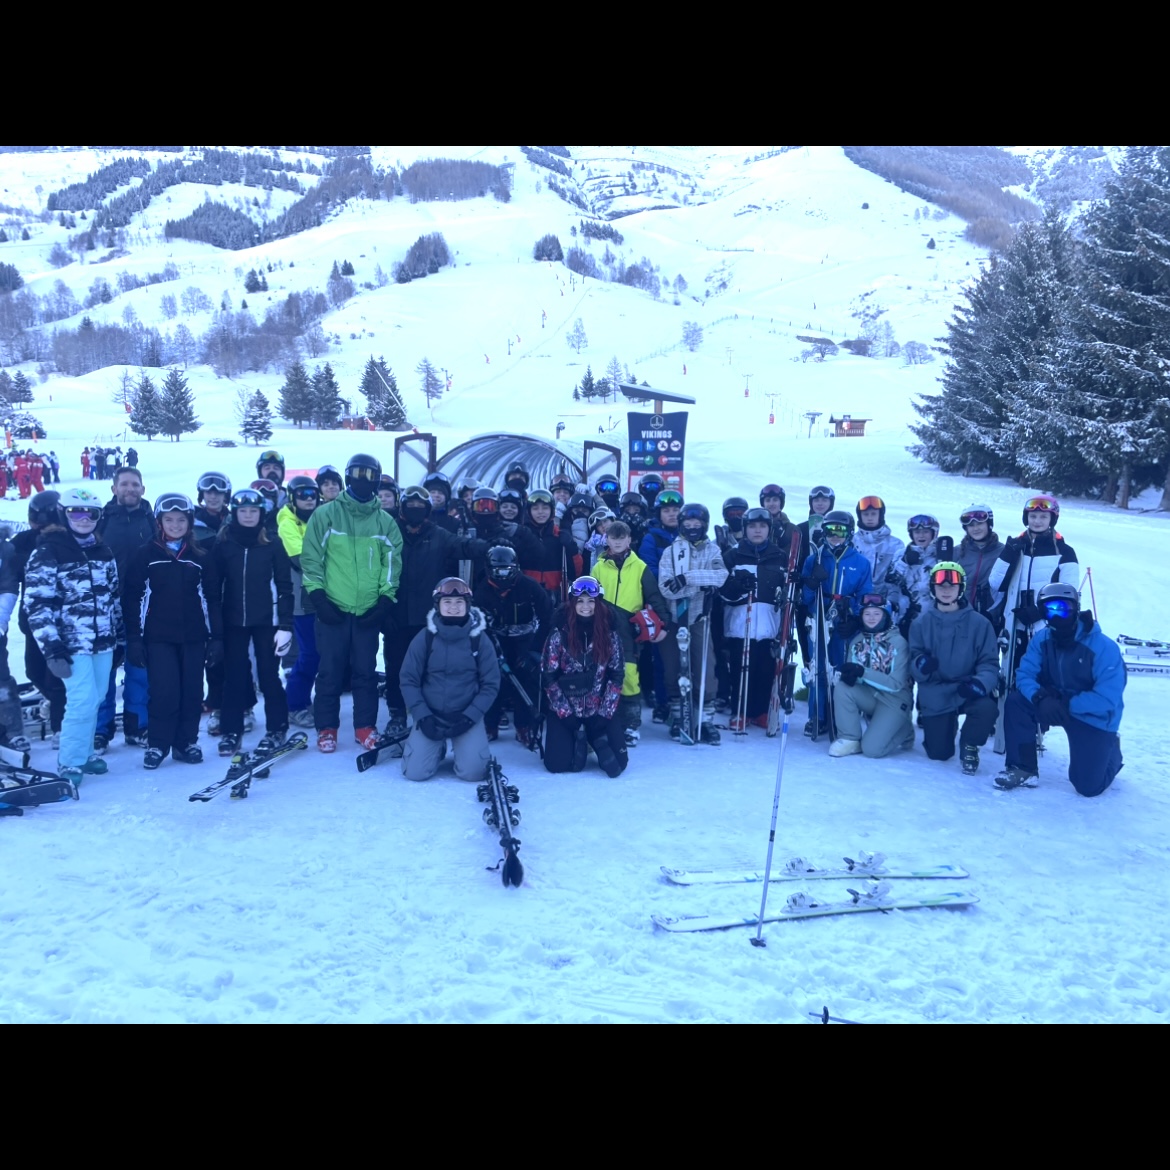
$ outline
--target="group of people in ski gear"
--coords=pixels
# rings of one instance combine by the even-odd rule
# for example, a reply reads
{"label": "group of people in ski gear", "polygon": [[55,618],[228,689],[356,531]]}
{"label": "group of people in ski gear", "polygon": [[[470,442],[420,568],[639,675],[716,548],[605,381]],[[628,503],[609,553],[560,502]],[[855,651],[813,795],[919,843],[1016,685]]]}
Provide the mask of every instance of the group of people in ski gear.
{"label": "group of people in ski gear", "polygon": [[[958,747],[964,772],[978,771],[980,749],[999,725],[1009,752],[1000,787],[1019,787],[1036,777],[1036,728],[1065,727],[1074,746],[1074,787],[1089,796],[1104,791],[1121,765],[1118,731],[1125,677],[1119,651],[1079,609],[1076,555],[1055,529],[1060,506],[1048,495],[1026,501],[1021,534],[1001,543],[990,508],[974,504],[959,516],[965,534],[957,549],[933,515],[913,515],[904,544],[891,533],[881,497],[862,496],[852,512],[836,509],[835,491],[822,485],[809,492],[809,520],[792,523],[782,486],[765,484],[756,507],[740,496],[724,501],[721,525],[651,471],[624,495],[617,477],[602,474],[590,488],[565,473],[534,489],[522,464],[510,465],[499,489],[434,471],[404,489],[368,454],[287,479],[284,458],[271,449],[258,456],[255,481],[237,491],[220,471],[199,476],[195,498],[166,491],[150,506],[138,470],[121,466],[105,503],[87,487],[37,493],[11,560],[20,589],[28,675],[49,701],[61,775],[74,781],[106,770],[102,752],[114,735],[115,675],[124,662],[123,732],[151,770],[167,758],[197,764],[201,715],[225,757],[242,751],[258,693],[264,700],[265,734],[254,750],[265,752],[286,741],[291,726],[314,729],[321,753],[338,750],[342,692],[352,693],[354,739],[363,751],[398,747],[407,779],[432,777],[451,745],[456,775],[481,780],[492,742],[512,717],[518,741],[541,752],[549,772],[580,771],[591,753],[607,776],[619,776],[639,741],[644,705],[682,743],[719,744],[719,710],[737,735],[756,725],[775,733],[779,708],[792,709],[798,650],[808,690],[807,735],[829,739],[829,755],[882,757],[915,746],[919,726],[928,758],[947,761]],[[381,695],[389,718],[379,731]]]}
{"label": "group of people in ski gear", "polygon": [[16,490],[20,499],[27,499],[35,492],[42,492],[46,483],[59,483],[59,461],[55,452],[37,453],[30,448],[25,450],[12,448],[4,455],[2,463],[3,477],[0,481],[0,496],[6,496],[8,491]]}
{"label": "group of people in ski gear", "polygon": [[[124,454],[120,446],[112,448],[95,447],[84,447],[80,457],[83,479],[105,479],[114,478],[123,465],[133,468],[138,468],[139,455],[135,448],[129,447]],[[58,477],[54,473],[54,482],[60,482]]]}

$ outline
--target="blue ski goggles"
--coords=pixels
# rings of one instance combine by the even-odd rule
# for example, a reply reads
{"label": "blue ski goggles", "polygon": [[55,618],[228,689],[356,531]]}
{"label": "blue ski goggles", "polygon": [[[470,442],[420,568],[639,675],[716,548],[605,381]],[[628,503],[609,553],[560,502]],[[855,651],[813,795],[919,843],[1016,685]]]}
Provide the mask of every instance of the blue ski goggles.
{"label": "blue ski goggles", "polygon": [[1067,619],[1076,615],[1072,604],[1067,598],[1052,598],[1044,601],[1043,606],[1046,619]]}
{"label": "blue ski goggles", "polygon": [[569,595],[574,598],[586,597],[595,599],[604,596],[603,587],[594,577],[584,576],[575,580],[569,587]]}

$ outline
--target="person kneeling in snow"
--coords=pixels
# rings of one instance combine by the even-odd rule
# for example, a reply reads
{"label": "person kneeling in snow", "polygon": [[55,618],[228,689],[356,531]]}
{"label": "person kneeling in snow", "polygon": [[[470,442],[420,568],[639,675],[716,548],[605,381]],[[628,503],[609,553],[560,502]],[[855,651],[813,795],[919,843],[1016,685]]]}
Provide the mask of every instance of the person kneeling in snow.
{"label": "person kneeling in snow", "polygon": [[483,719],[500,690],[500,673],[494,647],[486,635],[486,622],[482,612],[470,605],[472,590],[461,578],[449,577],[440,580],[433,593],[433,608],[424,627],[408,646],[400,676],[401,691],[415,725],[403,750],[402,768],[405,778],[422,782],[433,777],[445,753],[447,740],[452,741],[455,775],[462,780],[482,781],[491,757]]}
{"label": "person kneeling in snow", "polygon": [[1091,613],[1080,613],[1079,594],[1075,586],[1056,581],[1042,588],[1037,599],[1047,626],[1034,636],[1016,672],[1017,689],[1008,694],[1005,705],[1006,768],[994,781],[999,788],[1033,787],[1037,772],[1037,723],[1042,727],[1062,726],[1068,735],[1070,760],[1068,778],[1080,795],[1094,797],[1106,791],[1123,764],[1118,733],[1122,714],[1126,673],[1122,655],[1116,643],[1104,636]]}
{"label": "person kneeling in snow", "polygon": [[[908,645],[894,624],[890,605],[878,592],[862,597],[859,630],[847,646],[844,663],[835,673],[833,700],[838,736],[828,749],[831,758],[861,753],[871,758],[883,758],[904,747],[913,747],[914,731],[911,720],[912,694]],[[862,731],[862,715],[867,721],[866,730]]]}
{"label": "person kneeling in snow", "polygon": [[570,585],[569,600],[544,647],[542,659],[542,680],[548,708],[544,761],[547,770],[554,773],[582,771],[591,746],[604,772],[611,777],[619,776],[629,762],[624,733],[617,715],[624,676],[622,645],[614,623],[614,611],[605,603],[602,586],[592,577],[580,577]]}

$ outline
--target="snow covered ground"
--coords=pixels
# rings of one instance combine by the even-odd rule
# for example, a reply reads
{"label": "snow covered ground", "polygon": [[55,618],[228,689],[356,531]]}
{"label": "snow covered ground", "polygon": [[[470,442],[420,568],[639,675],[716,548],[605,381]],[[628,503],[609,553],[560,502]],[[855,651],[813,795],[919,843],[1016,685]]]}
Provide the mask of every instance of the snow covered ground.
{"label": "snow covered ground", "polygon": [[[1162,1021],[1170,1004],[1170,960],[1162,891],[1170,847],[1170,763],[1162,719],[1166,680],[1131,678],[1121,735],[1127,766],[1104,797],[1085,801],[1067,784],[1064,735],[1050,733],[1038,790],[1000,794],[990,784],[1000,759],[987,750],[979,776],[926,760],[920,748],[887,761],[833,760],[802,736],[802,706],[789,741],[777,837],[777,860],[798,854],[825,865],[861,849],[884,851],[894,863],[961,863],[978,906],[768,925],[762,951],[744,930],[674,937],[652,927],[650,913],[755,912],[759,887],[670,887],[658,868],[764,864],[779,742],[757,731],[716,748],[678,748],[648,719],[625,776],[551,776],[504,732],[497,754],[521,794],[524,887],[506,891],[491,871],[500,853],[471,785],[446,777],[413,786],[390,763],[359,776],[350,743],[328,762],[311,750],[254,785],[248,801],[188,804],[186,795],[222,774],[206,735],[207,764],[143,772],[138,751],[111,749],[109,775],[85,781],[81,800],[1,820],[0,1021],[802,1021],[826,1003],[835,1015],[877,1022]],[[550,437],[558,420],[577,441],[605,426],[623,443],[625,404],[575,405],[569,396],[588,359],[597,375],[613,353],[651,384],[692,394],[686,495],[710,506],[778,479],[796,517],[810,485],[828,482],[847,508],[863,493],[882,493],[897,531],[915,511],[934,511],[956,537],[958,511],[975,500],[993,506],[1001,535],[1016,533],[1028,486],[944,476],[906,454],[914,395],[930,391],[939,369],[852,358],[802,364],[794,335],[807,327],[843,335],[859,296],[883,297],[901,340],[938,337],[960,281],[979,261],[955,220],[921,226],[911,216],[921,204],[824,149],[752,164],[711,154],[709,203],[617,220],[634,258],[644,252],[699,290],[716,269],[727,290],[677,307],[622,287],[568,285],[567,269],[530,262],[531,242],[546,230],[566,231],[570,210],[520,169],[513,203],[355,205],[314,232],[277,245],[297,261],[285,291],[322,283],[334,258],[388,265],[421,231],[443,230],[461,264],[419,284],[364,292],[324,322],[341,340],[327,355],[350,394],[370,352],[384,353],[405,387],[423,354],[455,372],[454,392],[427,415],[418,396],[407,402],[419,430],[436,430],[442,451],[475,433],[508,429]],[[1170,638],[1161,599],[1167,550],[1166,517],[1065,500],[1059,527],[1092,573],[1104,631]],[[198,472],[218,467],[240,484],[252,479],[255,449],[209,450],[206,438],[232,435],[234,385],[194,367],[190,373],[204,430],[178,444],[137,442],[148,492],[191,489]],[[108,401],[121,369],[37,384],[35,407],[73,484],[80,448],[98,437],[123,443],[124,415]],[[272,441],[293,468],[341,462],[357,448],[391,459],[390,436],[302,431],[280,424]],[[152,270],[173,257],[217,302],[234,266],[252,267],[257,257],[175,242],[127,259]],[[807,437],[806,409],[874,417],[864,441]],[[128,300],[148,324],[167,285],[126,294],[104,308],[115,320]],[[690,354],[679,343],[682,319],[704,324],[704,347]],[[561,335],[583,316],[591,346],[577,358]],[[55,179],[42,156],[30,175],[48,191],[93,167]],[[239,383],[272,394],[280,377],[254,374]],[[22,504],[0,500],[0,519],[22,519]],[[52,768],[53,752],[38,743],[33,764]],[[778,906],[795,886],[775,885],[769,901]],[[19,634],[9,654],[20,675]],[[94,276],[77,271],[79,296]]]}

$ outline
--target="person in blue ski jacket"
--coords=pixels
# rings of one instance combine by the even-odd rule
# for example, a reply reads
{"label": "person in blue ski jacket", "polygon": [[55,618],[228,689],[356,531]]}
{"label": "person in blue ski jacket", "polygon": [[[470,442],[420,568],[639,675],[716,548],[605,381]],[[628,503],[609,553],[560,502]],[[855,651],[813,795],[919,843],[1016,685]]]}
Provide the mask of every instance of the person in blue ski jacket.
{"label": "person in blue ski jacket", "polygon": [[1092,613],[1081,613],[1079,593],[1074,585],[1058,581],[1041,588],[1036,604],[1044,611],[1045,627],[1034,635],[1016,671],[1017,688],[1007,695],[1004,712],[1006,753],[1004,770],[994,781],[1000,788],[1033,787],[1037,774],[1037,728],[1063,727],[1069,740],[1069,779],[1078,793],[1092,798],[1106,791],[1123,765],[1118,733],[1124,708],[1123,695],[1127,679],[1123,656],[1117,644],[1103,634]]}
{"label": "person in blue ski jacket", "polygon": [[[822,600],[824,617],[828,632],[827,660],[818,631],[814,628],[813,639],[818,647],[815,684],[810,686],[810,709],[805,734],[835,734],[828,711],[828,668],[843,665],[848,640],[857,632],[861,598],[874,591],[870,566],[865,556],[852,546],[854,519],[851,513],[836,510],[827,513],[821,527],[826,539],[820,547],[814,547],[804,564],[802,597],[813,623],[818,623],[818,592]],[[816,707],[813,711],[814,694]]]}

